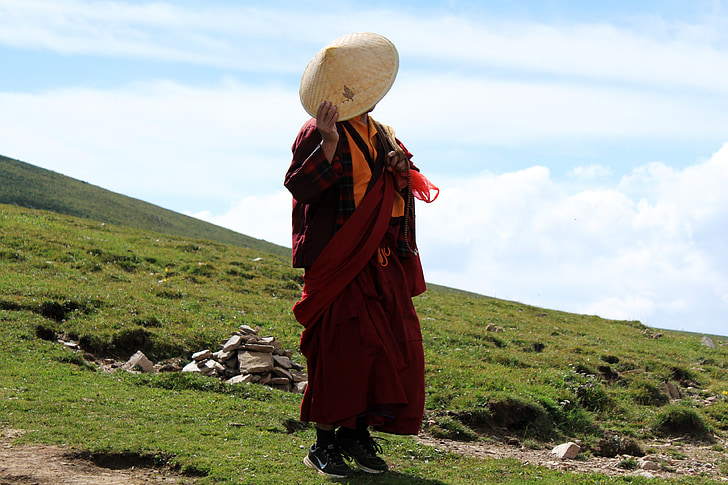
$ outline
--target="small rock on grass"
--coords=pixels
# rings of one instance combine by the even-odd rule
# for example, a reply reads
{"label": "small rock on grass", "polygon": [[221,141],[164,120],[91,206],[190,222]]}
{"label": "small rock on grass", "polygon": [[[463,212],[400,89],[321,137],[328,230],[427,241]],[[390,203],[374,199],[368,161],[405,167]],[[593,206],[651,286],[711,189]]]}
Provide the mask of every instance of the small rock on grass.
{"label": "small rock on grass", "polygon": [[137,351],[122,367],[126,370],[130,370],[141,369],[142,372],[154,372],[154,365],[141,351]]}
{"label": "small rock on grass", "polygon": [[580,451],[580,446],[572,442],[567,442],[569,443],[564,443],[555,447],[551,452],[553,454],[560,459],[572,459],[576,457]]}

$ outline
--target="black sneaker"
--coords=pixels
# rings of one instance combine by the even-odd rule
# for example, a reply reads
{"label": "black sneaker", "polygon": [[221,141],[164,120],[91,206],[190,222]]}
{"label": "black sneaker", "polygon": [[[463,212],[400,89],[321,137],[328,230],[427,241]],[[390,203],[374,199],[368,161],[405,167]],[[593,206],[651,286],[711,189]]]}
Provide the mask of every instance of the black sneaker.
{"label": "black sneaker", "polygon": [[342,451],[337,445],[333,444],[326,447],[320,447],[315,444],[313,444],[304,460],[304,464],[316,470],[321,474],[326,475],[332,478],[348,478],[354,475],[353,471],[344,461]]}
{"label": "black sneaker", "polygon": [[379,474],[388,471],[388,464],[376,453],[383,453],[382,447],[369,435],[363,436],[358,436],[355,434],[337,432],[337,441],[339,445],[345,453],[353,458],[358,468],[366,473],[375,474]]}

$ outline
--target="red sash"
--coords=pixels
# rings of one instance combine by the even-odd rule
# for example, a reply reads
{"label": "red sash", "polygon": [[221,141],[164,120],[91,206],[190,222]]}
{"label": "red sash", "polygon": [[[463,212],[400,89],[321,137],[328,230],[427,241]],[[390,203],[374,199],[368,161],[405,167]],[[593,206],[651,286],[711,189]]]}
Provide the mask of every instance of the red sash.
{"label": "red sash", "polygon": [[357,208],[331,239],[305,275],[302,299],[294,305],[293,311],[299,323],[307,328],[320,319],[323,313],[339,294],[356,276],[373,256],[386,232],[390,222],[394,198],[394,187],[391,174],[385,171],[367,193]]}

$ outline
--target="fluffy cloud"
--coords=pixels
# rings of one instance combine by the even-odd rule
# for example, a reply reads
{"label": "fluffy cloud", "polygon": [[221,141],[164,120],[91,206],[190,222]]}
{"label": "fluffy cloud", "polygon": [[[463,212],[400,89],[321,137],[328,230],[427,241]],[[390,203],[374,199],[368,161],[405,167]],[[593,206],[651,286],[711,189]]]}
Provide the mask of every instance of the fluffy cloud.
{"label": "fluffy cloud", "polygon": [[187,214],[256,238],[263,239],[287,247],[291,247],[291,213],[292,201],[290,193],[285,189],[281,189],[280,191],[266,195],[245,197],[231,204],[227,210],[220,213],[214,214],[210,211],[205,211],[198,213],[189,213]]}
{"label": "fluffy cloud", "polygon": [[654,89],[626,88],[621,86],[567,82],[555,83],[536,79],[528,80],[495,81],[483,76],[424,74],[414,75],[405,71],[376,112],[397,126],[407,126],[414,135],[425,141],[452,144],[503,146],[521,145],[528,142],[546,143],[550,141],[579,138],[584,140],[613,139],[627,140],[639,138],[705,139],[720,138],[728,131],[728,103],[715,97],[684,93],[680,96]]}
{"label": "fluffy cloud", "polygon": [[612,172],[610,168],[597,164],[593,164],[589,165],[576,167],[569,171],[568,176],[581,180],[591,180],[610,175]]}
{"label": "fluffy cloud", "polygon": [[[725,32],[726,18],[714,16],[715,23],[690,24],[686,22],[667,22],[656,16],[640,25],[621,27],[605,22],[551,25],[534,22],[504,22],[485,16],[460,17],[445,15],[427,19],[412,19],[412,24],[406,26],[400,42],[407,51],[420,57],[438,58],[443,62],[464,64],[466,69],[488,66],[523,72],[534,72],[567,78],[596,80],[601,82],[617,81],[646,86],[662,85],[671,86],[686,86],[724,93],[728,88],[722,80],[728,73],[727,55],[723,48],[728,38]],[[654,29],[656,22],[661,22],[660,29]]]}
{"label": "fluffy cloud", "polygon": [[[728,147],[728,143],[710,159],[678,171],[656,162],[639,167],[612,187],[570,192],[566,185],[553,181],[547,168],[539,167],[499,175],[484,173],[472,178],[440,180],[441,196],[432,204],[418,204],[418,240],[428,281],[489,295],[561,310],[643,322],[656,327],[720,333],[725,323],[719,319],[728,312],[728,227],[723,219],[728,209]],[[284,189],[270,195],[242,198],[221,214],[199,213],[197,217],[286,246],[290,244],[290,195]]]}
{"label": "fluffy cloud", "polygon": [[227,80],[209,87],[193,87],[167,81],[139,83],[112,90],[98,90],[83,88],[64,89],[35,94],[0,93],[0,141],[3,155],[15,157],[103,187],[178,210],[200,211],[199,204],[216,209],[244,196],[268,193],[281,187],[283,175],[290,159],[290,147],[293,137],[305,118],[294,92],[275,86],[250,85]]}
{"label": "fluffy cloud", "polygon": [[598,314],[607,318],[636,319],[660,327],[695,330],[719,329],[725,324],[718,319],[727,312],[728,278],[728,226],[724,223],[728,209],[728,148],[727,144],[708,161],[678,171],[657,163],[639,167],[614,187],[572,193],[552,180],[547,168],[535,167],[518,172],[499,175],[484,173],[469,180],[452,180],[442,185],[441,197],[432,206],[420,206],[419,241],[429,280],[486,294],[569,311]]}
{"label": "fluffy cloud", "polygon": [[427,70],[440,69],[470,72],[496,68],[541,75],[655,86],[686,87],[726,94],[728,88],[723,80],[728,77],[728,54],[722,49],[727,41],[725,17],[712,12],[698,22],[670,22],[654,14],[639,22],[635,17],[628,27],[604,22],[551,25],[532,21],[506,21],[492,14],[487,7],[463,7],[453,4],[443,8],[431,5],[416,10],[390,6],[382,8],[359,2],[321,1],[318,8],[292,1],[258,5],[178,4],[171,2],[138,3],[134,2],[66,0],[0,0],[0,43],[18,47],[42,48],[65,54],[93,54],[154,59],[236,69],[246,71],[299,73],[303,62],[325,42],[349,31],[375,31],[391,37],[407,60],[415,66],[424,62]]}

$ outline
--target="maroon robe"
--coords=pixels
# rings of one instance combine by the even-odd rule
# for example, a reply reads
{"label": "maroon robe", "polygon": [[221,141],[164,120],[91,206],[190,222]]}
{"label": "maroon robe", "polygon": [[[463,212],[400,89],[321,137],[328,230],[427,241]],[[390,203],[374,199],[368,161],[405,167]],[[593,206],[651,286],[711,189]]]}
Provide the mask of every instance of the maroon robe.
{"label": "maroon robe", "polygon": [[[401,434],[415,434],[419,432],[424,406],[424,359],[420,326],[411,298],[424,291],[425,286],[418,255],[400,257],[397,250],[400,234],[399,219],[390,219],[394,194],[394,181],[391,173],[384,171],[356,209],[328,241],[311,266],[305,269],[303,298],[294,307],[294,314],[305,329],[301,338],[301,349],[308,361],[309,383],[301,407],[301,420],[353,428],[358,417],[365,417],[368,424],[386,432]],[[301,164],[295,167],[296,147],[307,144],[300,135],[294,150],[294,169],[301,169]],[[341,189],[334,184],[328,190],[337,190]],[[316,203],[315,198],[309,198],[307,202]]]}

